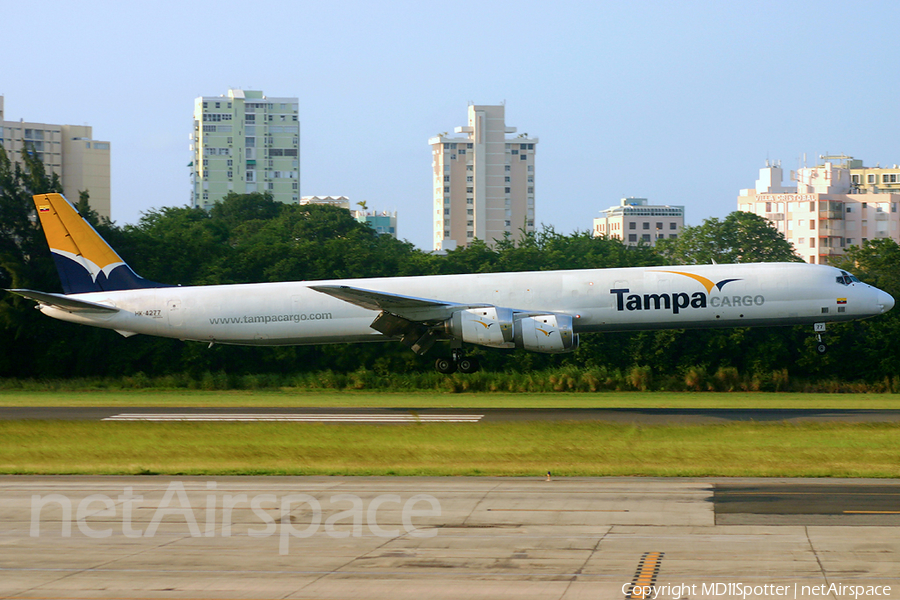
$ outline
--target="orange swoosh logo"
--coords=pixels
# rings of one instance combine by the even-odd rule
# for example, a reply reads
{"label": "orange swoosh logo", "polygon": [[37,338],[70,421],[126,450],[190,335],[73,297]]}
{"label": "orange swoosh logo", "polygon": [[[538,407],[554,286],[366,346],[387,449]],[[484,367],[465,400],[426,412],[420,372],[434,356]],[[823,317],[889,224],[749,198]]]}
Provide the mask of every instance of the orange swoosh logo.
{"label": "orange swoosh logo", "polygon": [[689,277],[697,281],[703,285],[707,291],[707,293],[711,293],[712,288],[717,286],[715,283],[707,278],[697,275],[689,273],[663,270],[664,271],[654,271],[665,273],[677,274]]}

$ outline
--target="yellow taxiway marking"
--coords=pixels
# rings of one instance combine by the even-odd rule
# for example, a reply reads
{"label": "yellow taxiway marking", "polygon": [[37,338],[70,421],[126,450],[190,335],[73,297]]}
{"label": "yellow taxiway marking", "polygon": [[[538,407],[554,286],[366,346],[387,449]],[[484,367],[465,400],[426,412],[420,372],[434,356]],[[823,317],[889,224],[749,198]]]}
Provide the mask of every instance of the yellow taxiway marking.
{"label": "yellow taxiway marking", "polygon": [[863,510],[846,510],[842,512],[845,514],[900,514],[900,511],[885,511]]}

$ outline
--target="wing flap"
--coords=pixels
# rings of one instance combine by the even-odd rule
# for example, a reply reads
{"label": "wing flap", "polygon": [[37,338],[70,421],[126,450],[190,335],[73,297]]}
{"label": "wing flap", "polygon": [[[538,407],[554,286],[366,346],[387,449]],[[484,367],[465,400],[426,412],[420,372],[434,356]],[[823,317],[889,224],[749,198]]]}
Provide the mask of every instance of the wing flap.
{"label": "wing flap", "polygon": [[49,306],[68,312],[97,313],[112,313],[119,312],[120,309],[102,304],[80,300],[64,295],[21,289],[12,289],[7,291],[37,302],[42,305]]}
{"label": "wing flap", "polygon": [[414,321],[438,321],[447,319],[455,312],[472,308],[482,308],[492,306],[488,304],[462,304],[375,291],[341,285],[311,285],[309,288],[366,309],[376,311],[384,311]]}

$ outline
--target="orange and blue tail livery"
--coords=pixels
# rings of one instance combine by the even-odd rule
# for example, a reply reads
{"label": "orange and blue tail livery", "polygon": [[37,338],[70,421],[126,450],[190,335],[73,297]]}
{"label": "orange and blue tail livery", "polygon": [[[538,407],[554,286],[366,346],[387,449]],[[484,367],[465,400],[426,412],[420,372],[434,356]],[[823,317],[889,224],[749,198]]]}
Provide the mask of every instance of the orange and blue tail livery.
{"label": "orange and blue tail livery", "polygon": [[137,275],[81,216],[65,197],[57,193],[34,195],[37,212],[61,280],[64,293],[68,294],[92,292],[165,287],[165,285],[149,281]]}

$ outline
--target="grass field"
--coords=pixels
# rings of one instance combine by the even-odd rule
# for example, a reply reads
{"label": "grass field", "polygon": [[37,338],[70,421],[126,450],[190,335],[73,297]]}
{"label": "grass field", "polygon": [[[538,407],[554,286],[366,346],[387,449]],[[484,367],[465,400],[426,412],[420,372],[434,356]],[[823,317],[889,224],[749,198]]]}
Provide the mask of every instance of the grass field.
{"label": "grass field", "polygon": [[[557,476],[611,476],[900,477],[900,424],[802,424],[737,422],[719,425],[637,426],[598,422],[522,422],[459,424],[363,425],[299,423],[146,423],[108,422],[0,421],[0,473],[6,474],[329,475],[472,475],[540,476],[550,470]],[[761,408],[900,409],[900,396],[893,394],[853,394],[609,392],[590,394],[484,394],[261,391],[257,392],[135,391],[37,392],[0,391],[0,406],[229,407],[269,407],[528,408]]]}
{"label": "grass field", "polygon": [[297,423],[168,423],[0,421],[0,473],[13,474],[320,475],[470,475],[539,476],[551,470],[555,476],[752,476],[775,477],[900,477],[900,425],[734,423],[723,425],[661,426],[644,427],[592,422],[532,422],[382,426]]}
{"label": "grass field", "polygon": [[280,391],[201,391],[197,390],[71,391],[0,391],[0,406],[71,406],[154,407],[178,406],[191,407],[356,407],[432,408],[750,408],[900,409],[900,394],[848,394],[768,392],[611,392],[585,393],[458,393],[417,391],[408,393],[351,391],[299,391],[287,389]]}

